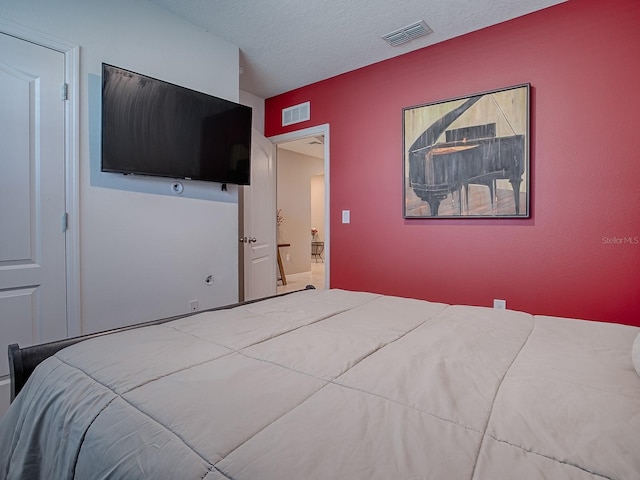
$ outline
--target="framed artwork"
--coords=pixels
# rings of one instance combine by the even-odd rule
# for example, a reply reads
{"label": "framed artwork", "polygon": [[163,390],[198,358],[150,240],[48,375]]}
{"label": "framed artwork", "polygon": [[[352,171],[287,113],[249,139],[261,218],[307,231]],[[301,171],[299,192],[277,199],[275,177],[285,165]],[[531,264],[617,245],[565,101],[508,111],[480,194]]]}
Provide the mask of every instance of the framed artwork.
{"label": "framed artwork", "polygon": [[478,94],[411,107],[403,109],[404,200],[403,213],[405,218],[529,218],[529,83]]}

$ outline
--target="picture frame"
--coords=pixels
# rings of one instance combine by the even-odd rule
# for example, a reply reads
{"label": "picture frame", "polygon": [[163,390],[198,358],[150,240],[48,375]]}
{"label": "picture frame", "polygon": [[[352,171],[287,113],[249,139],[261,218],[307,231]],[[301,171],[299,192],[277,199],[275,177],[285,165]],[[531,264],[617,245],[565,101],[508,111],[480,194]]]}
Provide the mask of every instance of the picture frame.
{"label": "picture frame", "polygon": [[530,185],[529,110],[530,85],[527,83],[466,96],[403,108],[403,217],[408,219],[477,218],[530,218]]}

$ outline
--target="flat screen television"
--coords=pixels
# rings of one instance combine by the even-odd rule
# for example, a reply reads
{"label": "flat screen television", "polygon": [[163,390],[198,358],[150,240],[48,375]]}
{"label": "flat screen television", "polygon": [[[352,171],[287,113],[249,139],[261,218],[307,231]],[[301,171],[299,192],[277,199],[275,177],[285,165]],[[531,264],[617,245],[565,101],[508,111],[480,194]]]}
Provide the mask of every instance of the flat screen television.
{"label": "flat screen television", "polygon": [[101,171],[145,175],[245,185],[250,185],[251,126],[252,111],[249,107],[107,64],[102,64],[102,152]]}

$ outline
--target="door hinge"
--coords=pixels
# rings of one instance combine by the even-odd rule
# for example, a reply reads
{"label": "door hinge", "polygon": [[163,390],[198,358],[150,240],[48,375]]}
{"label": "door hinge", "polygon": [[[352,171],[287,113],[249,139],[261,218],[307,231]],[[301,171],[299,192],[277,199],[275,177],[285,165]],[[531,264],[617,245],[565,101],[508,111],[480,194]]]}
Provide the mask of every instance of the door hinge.
{"label": "door hinge", "polygon": [[61,99],[64,101],[68,100],[68,85],[67,83],[63,83],[61,86]]}
{"label": "door hinge", "polygon": [[62,232],[66,232],[68,229],[68,213],[66,212],[64,213],[63,214],[61,220],[61,226]]}

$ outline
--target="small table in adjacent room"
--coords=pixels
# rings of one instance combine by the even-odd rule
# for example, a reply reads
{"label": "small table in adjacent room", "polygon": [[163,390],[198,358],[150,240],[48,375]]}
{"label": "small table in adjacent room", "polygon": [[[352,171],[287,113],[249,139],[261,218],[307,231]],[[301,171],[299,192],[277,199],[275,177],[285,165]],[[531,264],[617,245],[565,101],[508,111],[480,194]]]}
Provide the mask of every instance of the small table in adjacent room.
{"label": "small table in adjacent room", "polygon": [[287,283],[286,278],[282,261],[280,251],[280,247],[288,247],[291,245],[288,243],[283,243],[281,244],[277,244],[277,261],[280,275],[280,279],[282,282],[283,286],[288,284]]}
{"label": "small table in adjacent room", "polygon": [[312,242],[311,245],[311,249],[312,257],[316,260],[316,264],[319,258],[323,262],[323,259],[322,254],[324,250],[324,242]]}

